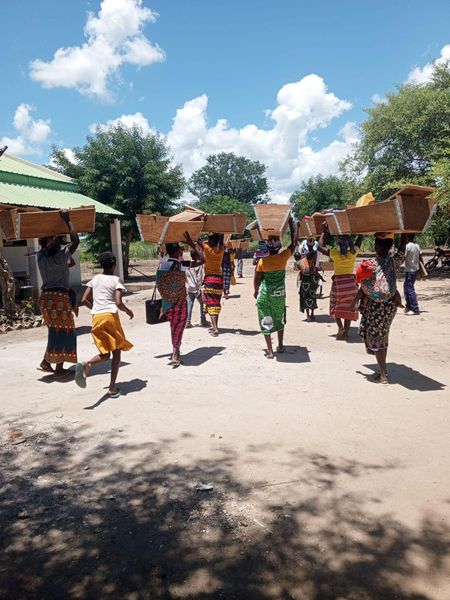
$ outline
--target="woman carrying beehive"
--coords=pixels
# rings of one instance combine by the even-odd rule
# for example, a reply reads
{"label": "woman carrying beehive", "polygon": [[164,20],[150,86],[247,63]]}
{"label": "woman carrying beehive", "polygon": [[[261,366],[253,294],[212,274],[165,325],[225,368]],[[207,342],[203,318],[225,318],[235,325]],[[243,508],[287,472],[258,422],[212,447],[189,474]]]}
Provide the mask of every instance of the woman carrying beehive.
{"label": "woman carrying beehive", "polygon": [[293,253],[297,244],[297,238],[292,216],[289,221],[291,244],[281,252],[281,242],[278,236],[269,237],[267,244],[269,255],[258,260],[254,277],[254,296],[257,300],[258,318],[261,330],[266,342],[267,348],[266,356],[269,360],[274,358],[271,334],[276,332],[278,337],[278,353],[284,353],[284,346],[283,342],[286,319],[286,292],[285,287],[286,265]]}
{"label": "woman carrying beehive", "polygon": [[337,241],[338,245],[338,249],[328,249],[325,245],[325,235],[328,231],[328,227],[325,222],[323,225],[323,232],[320,238],[319,243],[322,253],[330,257],[333,263],[334,271],[330,296],[330,315],[335,319],[338,329],[336,340],[346,340],[347,342],[351,321],[358,321],[358,310],[351,305],[358,291],[355,278],[355,262],[360,249],[362,239],[361,235],[357,237],[355,243],[350,235],[339,235]]}

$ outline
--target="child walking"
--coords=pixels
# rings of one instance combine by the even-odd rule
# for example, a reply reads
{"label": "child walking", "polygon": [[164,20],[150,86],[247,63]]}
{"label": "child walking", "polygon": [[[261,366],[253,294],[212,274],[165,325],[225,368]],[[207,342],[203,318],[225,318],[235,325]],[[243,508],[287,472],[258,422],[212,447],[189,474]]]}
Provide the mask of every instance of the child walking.
{"label": "child walking", "polygon": [[96,275],[88,284],[81,303],[91,309],[92,319],[91,334],[98,349],[99,353],[88,361],[77,363],[75,373],[75,382],[82,388],[86,388],[86,379],[93,365],[103,362],[109,359],[112,352],[111,374],[108,394],[112,398],[120,397],[120,391],[116,384],[120,363],[122,350],[127,351],[134,347],[125,337],[118,314],[118,310],[124,311],[132,320],[133,313],[122,301],[122,294],[125,288],[119,277],[115,276],[116,258],[111,252],[104,252],[99,256],[98,261],[104,273]]}

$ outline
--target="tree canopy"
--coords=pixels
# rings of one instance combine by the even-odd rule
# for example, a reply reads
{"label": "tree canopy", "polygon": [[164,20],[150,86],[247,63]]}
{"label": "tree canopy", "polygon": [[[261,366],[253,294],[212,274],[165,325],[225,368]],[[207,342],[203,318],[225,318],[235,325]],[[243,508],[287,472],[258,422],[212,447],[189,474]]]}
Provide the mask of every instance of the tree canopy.
{"label": "tree canopy", "polygon": [[347,163],[357,177],[364,179],[365,187],[373,192],[377,198],[386,197],[400,185],[407,182],[428,185],[436,185],[436,175],[434,171],[436,164],[450,156],[450,73],[447,65],[437,65],[430,83],[423,84],[411,83],[398,86],[397,92],[387,94],[386,101],[367,110],[368,118],[361,126],[361,138],[354,156]]}
{"label": "tree canopy", "polygon": [[301,184],[300,189],[294,192],[290,198],[293,214],[298,218],[328,209],[333,208],[341,208],[353,202],[359,195],[357,186],[352,182],[342,177],[332,175],[328,176],[319,175],[311,178]]}
{"label": "tree canopy", "polygon": [[[76,179],[80,192],[89,196],[122,212],[124,216],[121,220],[124,249],[124,271],[128,272],[129,244],[138,237],[135,215],[141,213],[152,213],[167,214],[173,211],[175,199],[180,197],[185,186],[185,181],[180,167],[172,164],[169,149],[164,139],[158,134],[146,134],[138,127],[129,128],[119,124],[106,129],[98,128],[94,136],[88,136],[85,147],[73,149],[75,162],[69,161],[63,150],[53,148],[52,156],[53,162],[58,170]],[[95,252],[103,250],[109,238],[108,224],[99,218],[95,234],[89,237],[90,248]]]}
{"label": "tree canopy", "polygon": [[230,196],[214,196],[210,198],[199,202],[195,204],[195,207],[205,212],[213,214],[245,213],[247,216],[247,221],[253,220],[255,216],[252,205],[240,201],[229,197]]}
{"label": "tree canopy", "polygon": [[202,202],[217,196],[227,196],[248,204],[266,201],[269,189],[266,176],[266,166],[258,161],[253,161],[233,153],[221,153],[209,155],[204,166],[192,174],[188,184],[189,191]]}

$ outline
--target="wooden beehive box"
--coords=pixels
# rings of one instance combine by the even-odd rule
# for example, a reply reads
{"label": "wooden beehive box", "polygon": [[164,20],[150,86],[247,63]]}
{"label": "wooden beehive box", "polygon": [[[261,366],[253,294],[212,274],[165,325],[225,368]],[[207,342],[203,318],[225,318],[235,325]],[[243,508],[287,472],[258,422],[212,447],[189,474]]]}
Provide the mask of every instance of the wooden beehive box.
{"label": "wooden beehive box", "polygon": [[242,235],[245,229],[247,217],[244,213],[233,213],[231,214],[212,214],[210,215],[206,214],[204,222],[203,231],[210,233],[230,233]]}
{"label": "wooden beehive box", "polygon": [[187,230],[193,240],[198,240],[203,227],[203,221],[179,222],[170,221],[169,217],[157,215],[137,215],[136,220],[142,241],[159,244],[176,243],[184,241],[184,235]]}
{"label": "wooden beehive box", "polygon": [[256,215],[257,223],[263,239],[267,239],[271,236],[277,236],[282,237],[286,230],[290,216],[290,205],[278,204],[255,204],[253,207]]}
{"label": "wooden beehive box", "polygon": [[249,230],[252,241],[259,241],[263,239],[261,235],[261,234],[260,230],[256,227]]}
{"label": "wooden beehive box", "polygon": [[172,222],[181,222],[202,221],[204,218],[204,213],[195,209],[189,207],[182,212],[172,216],[168,219]]}
{"label": "wooden beehive box", "polygon": [[434,191],[431,187],[407,185],[400,189],[387,200],[361,207],[347,208],[347,215],[352,233],[368,234],[383,231],[388,231],[394,233],[420,232],[425,230],[436,207],[435,201],[427,197]]}
{"label": "wooden beehive box", "polygon": [[335,235],[347,235],[351,233],[351,230],[347,213],[345,209],[343,210],[336,210],[325,214],[325,220],[328,226],[330,234]]}
{"label": "wooden beehive box", "polygon": [[315,237],[320,234],[317,232],[315,220],[312,217],[306,216],[301,220],[299,221],[298,226],[298,237],[304,238],[311,237]]}
{"label": "wooden beehive box", "polygon": [[[59,235],[64,235],[68,233],[67,225],[56,209],[51,211],[42,211],[18,212],[17,217],[17,239],[29,239]],[[70,219],[78,233],[92,233],[95,228],[95,206],[89,206],[69,210]]]}
{"label": "wooden beehive box", "polygon": [[16,219],[17,213],[17,209],[8,209],[4,210],[0,210],[0,225],[3,233],[3,237],[7,240],[11,241],[12,240],[17,240],[16,229],[17,224]]}

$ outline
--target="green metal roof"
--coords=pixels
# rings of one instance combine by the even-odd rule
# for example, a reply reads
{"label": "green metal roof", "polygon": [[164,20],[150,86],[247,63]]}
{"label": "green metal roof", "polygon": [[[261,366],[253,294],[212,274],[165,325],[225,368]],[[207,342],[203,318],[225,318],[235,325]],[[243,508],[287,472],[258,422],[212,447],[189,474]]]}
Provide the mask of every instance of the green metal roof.
{"label": "green metal roof", "polygon": [[106,205],[81,194],[74,192],[22,185],[0,182],[0,204],[27,206],[50,209],[71,208],[94,205],[97,213],[120,216],[122,213]]}
{"label": "green metal roof", "polygon": [[0,171],[4,171],[24,175],[41,177],[60,181],[73,182],[73,180],[69,177],[40,165],[35,164],[5,152],[0,158]]}

